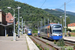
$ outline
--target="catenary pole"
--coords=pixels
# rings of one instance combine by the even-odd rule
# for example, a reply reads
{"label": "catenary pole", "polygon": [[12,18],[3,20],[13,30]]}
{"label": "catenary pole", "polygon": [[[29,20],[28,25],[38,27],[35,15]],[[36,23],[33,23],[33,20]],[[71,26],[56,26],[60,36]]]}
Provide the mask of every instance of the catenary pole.
{"label": "catenary pole", "polygon": [[64,3],[64,7],[65,19],[65,37],[66,35],[66,3]]}

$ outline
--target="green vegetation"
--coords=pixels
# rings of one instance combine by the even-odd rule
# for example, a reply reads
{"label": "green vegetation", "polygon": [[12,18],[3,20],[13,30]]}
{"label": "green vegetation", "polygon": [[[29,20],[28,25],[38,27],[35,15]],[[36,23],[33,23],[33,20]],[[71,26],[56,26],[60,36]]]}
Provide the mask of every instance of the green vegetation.
{"label": "green vegetation", "polygon": [[[59,17],[59,19],[61,15],[64,20],[64,12],[62,12],[50,9],[43,9],[48,12],[49,12],[49,13],[54,15],[55,16]],[[68,14],[65,16],[69,16],[67,18],[69,17],[70,21],[68,19],[67,23],[70,22],[72,23],[75,22],[75,16]]]}
{"label": "green vegetation", "polygon": [[48,45],[48,43],[45,44]]}
{"label": "green vegetation", "polygon": [[60,39],[57,43],[58,46],[64,46],[65,44],[63,39]]}
{"label": "green vegetation", "polygon": [[[40,27],[40,24],[41,18],[43,23],[41,24],[44,25],[44,18],[46,21],[45,23],[48,24],[47,20],[48,22],[48,19],[52,21],[53,22],[59,23],[57,22],[61,20],[57,17],[39,8],[36,8],[32,6],[25,3],[23,3],[16,1],[12,0],[8,0],[4,1],[6,0],[1,0],[0,3],[0,9],[1,9],[6,13],[11,12],[9,13],[13,14],[13,10],[7,8],[7,7],[11,7],[17,10],[15,12],[16,19],[17,21],[18,15],[18,10],[16,9],[19,5],[21,7],[20,12],[20,16],[22,16],[24,20],[25,21],[26,21],[25,23],[30,29],[35,28],[32,30],[38,29],[36,28]],[[27,21],[31,21],[32,22],[29,22]],[[36,32],[35,30],[34,32]],[[21,19],[20,18],[20,20],[21,20]],[[55,20],[55,21],[54,22],[54,20]]]}
{"label": "green vegetation", "polygon": [[52,46],[53,50],[55,50],[54,46],[53,48]]}
{"label": "green vegetation", "polygon": [[45,47],[45,48],[43,49],[48,50],[50,49]]}
{"label": "green vegetation", "polygon": [[34,34],[34,36],[37,36],[37,34]]}
{"label": "green vegetation", "polygon": [[67,27],[67,31],[70,31],[71,33],[72,30],[68,28]]}
{"label": "green vegetation", "polygon": [[54,40],[54,44],[56,44],[56,40]]}
{"label": "green vegetation", "polygon": [[36,43],[35,43],[40,50],[42,50],[41,45],[40,45]]}
{"label": "green vegetation", "polygon": [[63,50],[67,49],[68,50],[73,50],[73,47],[69,46],[65,46],[61,49]]}
{"label": "green vegetation", "polygon": [[75,32],[75,30],[72,30],[72,32]]}
{"label": "green vegetation", "polygon": [[75,44],[74,47],[75,49]]}

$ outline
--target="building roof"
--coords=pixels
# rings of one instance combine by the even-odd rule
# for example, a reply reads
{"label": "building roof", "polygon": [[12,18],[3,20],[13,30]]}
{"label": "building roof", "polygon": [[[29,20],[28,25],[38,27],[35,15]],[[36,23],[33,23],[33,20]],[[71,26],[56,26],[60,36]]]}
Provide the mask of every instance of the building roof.
{"label": "building roof", "polygon": [[70,23],[72,24],[68,24],[68,27],[75,26],[75,23]]}
{"label": "building roof", "polygon": [[7,23],[13,23],[14,22],[14,18],[11,13],[7,13],[6,15],[6,19]]}

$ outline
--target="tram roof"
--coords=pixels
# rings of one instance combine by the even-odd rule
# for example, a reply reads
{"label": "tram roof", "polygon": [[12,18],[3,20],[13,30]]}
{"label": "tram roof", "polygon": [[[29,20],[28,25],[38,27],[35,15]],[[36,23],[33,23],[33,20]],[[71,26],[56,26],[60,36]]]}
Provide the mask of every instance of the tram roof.
{"label": "tram roof", "polygon": [[57,25],[61,25],[62,27],[62,24],[56,23],[52,24],[50,24],[40,27],[41,28],[45,27],[51,25],[49,26]]}

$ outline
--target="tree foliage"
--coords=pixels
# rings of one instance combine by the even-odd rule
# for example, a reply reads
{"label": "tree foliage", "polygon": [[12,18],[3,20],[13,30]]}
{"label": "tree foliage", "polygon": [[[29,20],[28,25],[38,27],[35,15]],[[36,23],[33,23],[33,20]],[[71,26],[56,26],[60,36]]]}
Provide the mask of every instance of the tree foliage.
{"label": "tree foliage", "polygon": [[[20,6],[22,8],[19,10],[20,12],[19,16],[21,17],[22,16],[24,20],[25,21],[32,21],[32,22],[31,26],[36,27],[37,29],[38,25],[38,24],[41,20],[42,18],[42,21],[44,21],[44,17],[46,19],[46,23],[47,23],[47,19],[51,20],[53,23],[55,19],[55,22],[58,22],[59,20],[59,18],[43,10],[39,8],[36,8],[32,6],[25,3],[17,2],[19,1],[9,0],[1,0],[0,3],[0,9],[1,9],[6,13],[11,12],[9,13],[13,14],[13,10],[12,9],[8,9],[7,7],[11,7],[16,10],[15,12],[16,20],[18,17],[18,12],[17,7]],[[34,21],[35,21],[35,22],[34,23]],[[29,23],[30,22],[28,22],[28,23]],[[44,23],[45,22],[43,22],[43,23]],[[34,25],[35,25],[36,26],[34,26]]]}

